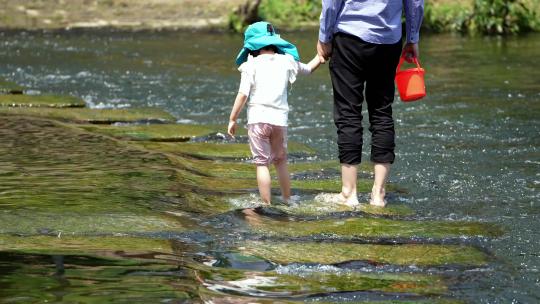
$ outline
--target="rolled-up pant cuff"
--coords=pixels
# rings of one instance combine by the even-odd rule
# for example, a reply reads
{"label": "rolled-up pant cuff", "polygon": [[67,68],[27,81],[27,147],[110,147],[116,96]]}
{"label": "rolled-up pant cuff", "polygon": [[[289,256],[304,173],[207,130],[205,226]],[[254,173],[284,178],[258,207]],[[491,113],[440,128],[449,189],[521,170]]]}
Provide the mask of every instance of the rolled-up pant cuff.
{"label": "rolled-up pant cuff", "polygon": [[360,150],[356,149],[344,149],[340,148],[339,151],[339,159],[341,164],[353,165],[357,165],[361,163],[361,159],[362,155],[361,148]]}
{"label": "rolled-up pant cuff", "polygon": [[395,154],[393,150],[389,151],[390,150],[372,150],[372,152],[370,160],[374,163],[388,163],[393,164],[395,160]]}

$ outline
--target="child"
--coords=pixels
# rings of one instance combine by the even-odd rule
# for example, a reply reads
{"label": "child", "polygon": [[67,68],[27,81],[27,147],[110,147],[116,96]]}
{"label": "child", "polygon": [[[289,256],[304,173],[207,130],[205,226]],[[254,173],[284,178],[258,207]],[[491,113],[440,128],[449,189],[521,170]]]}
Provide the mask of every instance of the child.
{"label": "child", "polygon": [[295,46],[279,37],[270,23],[264,22],[258,22],[249,26],[245,32],[244,46],[237,57],[236,62],[240,66],[241,78],[240,88],[230,115],[228,134],[234,137],[237,125],[236,119],[249,97],[248,112],[248,134],[253,160],[257,167],[257,180],[260,196],[266,204],[271,204],[271,179],[268,166],[273,163],[276,169],[283,199],[286,203],[290,197],[290,180],[287,165],[287,125],[288,113],[287,94],[288,84],[295,82],[297,74],[311,74],[320,64],[319,56],[315,56],[307,65],[299,62],[299,56]]}

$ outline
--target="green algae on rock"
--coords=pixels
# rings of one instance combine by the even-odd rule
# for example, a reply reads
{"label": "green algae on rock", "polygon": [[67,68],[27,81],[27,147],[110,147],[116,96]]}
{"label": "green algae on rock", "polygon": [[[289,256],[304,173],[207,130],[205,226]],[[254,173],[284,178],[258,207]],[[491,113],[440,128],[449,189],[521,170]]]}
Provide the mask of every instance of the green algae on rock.
{"label": "green algae on rock", "polygon": [[471,246],[451,245],[413,244],[397,245],[385,245],[363,244],[315,242],[248,242],[239,249],[244,253],[254,255],[278,264],[284,265],[295,263],[337,264],[344,262],[357,260],[388,264],[401,265],[433,266],[450,265],[473,266],[482,266],[487,264],[488,258],[486,254]]}
{"label": "green algae on rock", "polygon": [[131,254],[140,253],[151,253],[156,252],[168,254],[173,252],[169,240],[154,239],[146,238],[124,236],[74,236],[67,234],[51,236],[42,235],[32,236],[17,236],[4,234],[0,234],[0,251],[16,251],[28,253],[69,254],[77,253],[83,254],[120,251]]}
{"label": "green algae on rock", "polygon": [[159,233],[173,231],[176,233],[183,231],[194,224],[186,218],[180,220],[170,215],[161,215],[141,210],[137,213],[133,211],[120,213],[102,212],[92,212],[88,211],[83,214],[64,211],[60,210],[53,213],[49,212],[33,212],[30,217],[26,209],[25,212],[11,211],[7,211],[0,214],[0,222],[4,223],[0,229],[0,233],[4,233],[22,235],[32,235],[36,234],[81,236],[86,235],[117,235],[115,234],[127,235],[143,233]]}
{"label": "green algae on rock", "polygon": [[[0,278],[2,282],[2,301],[21,303],[36,303],[40,302],[63,303],[133,303],[134,299],[144,299],[145,303],[164,303],[172,300],[190,299],[192,292],[191,287],[175,285],[180,280],[186,278],[195,286],[195,281],[177,272],[177,266],[158,260],[122,257],[122,259],[82,254],[78,255],[28,254],[17,252],[0,252],[0,268],[10,270],[0,273]],[[177,275],[169,275],[176,271]]]}
{"label": "green algae on rock", "polygon": [[[147,142],[142,144],[145,148],[170,153],[189,156],[206,159],[246,159],[251,158],[251,153],[248,144],[240,143],[169,143]],[[291,154],[307,156],[314,154],[314,150],[311,148],[303,144],[294,142],[289,142],[289,153]]]}
{"label": "green algae on rock", "polygon": [[333,269],[308,269],[296,271],[284,269],[276,271],[257,272],[253,271],[242,271],[234,269],[228,269],[200,267],[199,275],[207,287],[213,290],[213,286],[219,287],[223,291],[228,291],[238,294],[245,292],[249,295],[254,294],[265,294],[269,296],[285,296],[290,297],[314,295],[324,293],[335,293],[353,291],[364,291],[398,293],[422,295],[441,295],[446,293],[448,288],[443,278],[435,275],[411,274],[373,274]]}
{"label": "green algae on rock", "polygon": [[82,99],[75,97],[71,96],[49,95],[33,95],[12,94],[8,95],[0,95],[0,106],[19,107],[39,107],[62,108],[80,108],[85,107],[85,103]]}
{"label": "green algae on rock", "polygon": [[[209,176],[233,178],[237,178],[252,179],[256,178],[256,169],[255,165],[249,162],[218,160],[199,159],[191,158],[181,158],[179,161],[184,165],[188,167],[201,172]],[[289,164],[289,172],[292,174],[300,174],[318,172],[324,173],[325,170],[333,170],[339,168],[334,162],[329,162],[325,161],[319,162],[309,161],[311,162],[298,162]],[[271,175],[275,177],[276,175],[274,166],[270,166]]]}
{"label": "green algae on rock", "polygon": [[13,82],[9,81],[6,80],[0,77],[0,94],[22,94],[25,88]]}
{"label": "green algae on rock", "polygon": [[294,237],[319,236],[329,236],[335,238],[353,239],[354,238],[441,238],[464,237],[496,237],[502,235],[502,229],[494,224],[488,223],[453,221],[415,221],[393,220],[377,218],[350,218],[346,219],[332,219],[312,221],[292,222],[278,222],[273,220],[265,219],[259,225],[252,227],[257,231],[270,235]]}
{"label": "green algae on rock", "polygon": [[392,204],[387,205],[383,208],[375,206],[368,204],[361,204],[355,209],[367,214],[377,215],[398,216],[412,216],[415,212],[411,208],[405,205],[401,204],[396,204],[392,203]]}
{"label": "green algae on rock", "polygon": [[2,222],[10,224],[2,226],[2,231],[13,233],[32,234],[39,233],[52,234],[73,232],[77,234],[96,233],[104,234],[171,231],[181,231],[192,221],[188,218],[180,219],[166,215],[163,211],[169,211],[172,207],[162,202],[162,198],[179,186],[174,178],[175,168],[167,157],[159,154],[138,150],[128,146],[122,142],[89,133],[54,121],[21,117],[3,116],[0,120],[0,183],[0,206],[2,210]]}
{"label": "green algae on rock", "polygon": [[360,204],[356,209],[345,205],[332,203],[319,200],[315,196],[315,199],[301,200],[293,204],[285,206],[283,205],[274,205],[271,207],[279,209],[291,215],[308,216],[315,216],[326,215],[332,213],[355,211],[359,211],[363,213],[378,216],[409,216],[414,214],[414,211],[410,208],[404,205],[392,204],[387,205],[385,208],[375,207],[368,204]]}
{"label": "green algae on rock", "polygon": [[139,124],[141,125],[99,126],[81,126],[87,131],[100,133],[118,138],[132,140],[154,141],[177,142],[187,141],[194,137],[207,135],[220,129],[219,127],[210,125],[171,124]]}
{"label": "green algae on rock", "polygon": [[294,294],[316,294],[332,292],[363,291],[374,291],[394,293],[412,293],[422,295],[426,295],[443,294],[447,292],[447,287],[442,278],[434,276],[422,275],[392,274],[366,274],[355,272],[344,272],[340,273],[324,272],[312,272],[300,276],[288,275],[281,275],[276,277],[272,284],[258,286],[259,289],[271,292],[291,292]]}
{"label": "green algae on rock", "polygon": [[0,114],[7,114],[29,116],[33,116],[58,120],[102,124],[110,124],[118,122],[158,121],[169,121],[175,119],[172,115],[158,108],[135,108],[113,109],[100,109],[78,108],[61,109],[53,108],[26,108],[0,107]]}
{"label": "green algae on rock", "polygon": [[[291,188],[298,189],[310,190],[328,192],[332,192],[339,193],[341,190],[341,179],[321,179],[317,180],[291,180]],[[357,192],[365,192],[371,189],[372,185],[372,181],[363,179],[359,179],[357,182]]]}

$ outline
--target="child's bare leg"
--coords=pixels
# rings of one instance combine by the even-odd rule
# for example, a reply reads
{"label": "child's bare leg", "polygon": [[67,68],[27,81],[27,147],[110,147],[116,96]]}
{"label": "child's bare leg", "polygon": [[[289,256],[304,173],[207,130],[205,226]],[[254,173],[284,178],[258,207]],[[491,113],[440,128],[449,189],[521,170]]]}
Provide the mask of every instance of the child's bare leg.
{"label": "child's bare leg", "polygon": [[277,172],[277,175],[281,190],[282,196],[284,201],[288,201],[289,200],[291,195],[290,184],[290,178],[288,170],[287,160],[279,160],[274,163],[275,168]]}
{"label": "child's bare leg", "polygon": [[355,165],[341,164],[342,180],[342,190],[340,195],[345,203],[353,205],[358,204],[357,193],[357,166]]}
{"label": "child's bare leg", "polygon": [[390,170],[390,163],[375,163],[374,168],[374,184],[372,190],[371,199],[370,204],[383,207],[386,205],[385,196],[385,186]]}
{"label": "child's bare leg", "polygon": [[270,204],[271,202],[271,179],[269,170],[268,166],[261,165],[257,165],[257,179],[258,187],[261,198],[266,204]]}

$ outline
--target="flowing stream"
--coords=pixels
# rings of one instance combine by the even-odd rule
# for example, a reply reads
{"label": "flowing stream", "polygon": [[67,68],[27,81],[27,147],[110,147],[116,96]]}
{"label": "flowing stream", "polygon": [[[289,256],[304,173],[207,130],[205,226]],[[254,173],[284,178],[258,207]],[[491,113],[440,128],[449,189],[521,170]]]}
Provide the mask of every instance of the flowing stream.
{"label": "flowing stream", "polygon": [[[104,250],[98,254],[66,254],[34,249],[27,244],[0,252],[0,303],[35,303],[43,301],[72,303],[179,302],[247,303],[257,297],[261,303],[271,303],[275,300],[336,302],[369,301],[463,301],[469,303],[536,303],[540,301],[540,68],[540,34],[503,38],[464,37],[451,35],[424,35],[420,41],[421,62],[426,71],[427,98],[417,102],[403,103],[396,98],[394,109],[397,137],[397,158],[389,181],[405,191],[390,191],[388,204],[405,206],[414,212],[397,220],[496,223],[504,231],[501,236],[482,238],[438,238],[428,234],[424,239],[397,238],[407,244],[470,245],[489,255],[490,263],[479,268],[453,264],[417,268],[398,263],[276,263],[257,257],[240,255],[228,249],[238,245],[248,248],[268,239],[250,231],[249,220],[260,221],[235,209],[248,206],[253,197],[246,195],[186,206],[186,196],[177,197],[175,193],[192,191],[190,186],[175,188],[169,177],[173,169],[170,160],[155,154],[120,148],[116,142],[82,134],[75,135],[47,121],[8,120],[1,122],[0,147],[5,155],[0,156],[0,227],[4,249],[20,235],[34,236],[37,249],[42,237],[57,236],[58,231],[70,231],[82,239],[73,246],[84,251],[85,239],[104,236]],[[0,32],[0,76],[32,89],[30,93],[68,94],[82,97],[91,108],[160,107],[173,115],[179,124],[222,124],[224,132],[240,78],[233,61],[243,42],[240,35],[198,32],[30,32]],[[291,87],[289,139],[311,145],[318,153],[308,161],[323,162],[336,160],[335,128],[332,121],[332,89],[326,65],[312,75],[300,79]],[[283,37],[297,44],[305,63],[314,55],[315,31],[284,33]],[[295,221],[274,210],[262,210],[262,220]],[[423,284],[424,276],[441,276],[449,282],[443,288],[432,282]],[[347,289],[341,289],[345,276],[358,284]],[[208,213],[204,208],[226,204],[233,206]],[[283,235],[274,240],[294,243],[294,236]],[[420,291],[402,287],[415,281]],[[311,291],[305,294],[290,286],[303,286]],[[118,239],[106,239],[135,227]],[[242,279],[241,269],[254,272]],[[138,159],[148,159],[151,164],[141,165]],[[9,144],[17,139],[23,143],[15,147]],[[364,191],[359,198],[365,202],[368,197]],[[330,219],[349,218],[344,213]],[[385,217],[373,219],[384,225]],[[84,236],[90,226],[93,234]],[[335,169],[326,175],[337,176]],[[241,245],[244,239],[254,244]],[[55,191],[40,190],[51,186]]]}

